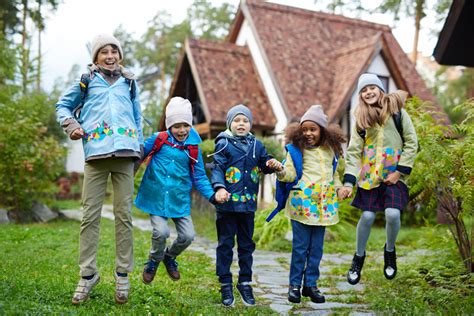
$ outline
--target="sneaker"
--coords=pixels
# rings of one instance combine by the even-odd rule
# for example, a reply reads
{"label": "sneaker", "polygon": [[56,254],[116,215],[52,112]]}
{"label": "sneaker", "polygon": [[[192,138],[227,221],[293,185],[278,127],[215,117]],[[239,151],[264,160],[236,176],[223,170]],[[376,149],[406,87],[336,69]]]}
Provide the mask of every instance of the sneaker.
{"label": "sneaker", "polygon": [[237,284],[237,289],[241,297],[244,304],[244,305],[249,306],[254,306],[255,304],[255,299],[253,293],[252,288],[250,284],[246,282],[241,283]]}
{"label": "sneaker", "polygon": [[150,256],[149,259],[145,264],[144,271],[143,269],[142,275],[142,279],[143,283],[148,284],[152,282],[156,274],[159,263],[159,261],[155,261]]}
{"label": "sneaker", "polygon": [[223,284],[225,285],[221,285],[221,303],[226,307],[231,307],[234,305],[234,301],[233,288],[232,284]]}
{"label": "sneaker", "polygon": [[114,275],[116,282],[115,295],[115,299],[116,303],[120,304],[124,304],[128,302],[128,299],[130,287],[130,283],[129,278],[128,276],[123,277],[119,276],[115,271]]}
{"label": "sneaker", "polygon": [[288,296],[288,301],[292,302],[293,303],[300,303],[301,301],[301,296],[300,287],[298,286],[291,286],[289,287]]}
{"label": "sneaker", "polygon": [[85,301],[89,298],[89,295],[93,287],[98,284],[100,278],[98,273],[96,273],[93,277],[93,278],[89,280],[82,278],[79,281],[74,293],[72,300],[72,304],[77,305]]}
{"label": "sneaker", "polygon": [[347,280],[349,284],[353,285],[357,284],[360,280],[361,276],[361,270],[362,270],[366,255],[364,252],[364,256],[358,256],[355,254],[353,258],[351,267],[347,274]]}
{"label": "sneaker", "polygon": [[176,281],[180,279],[180,274],[178,268],[178,264],[176,261],[176,259],[171,257],[167,255],[165,255],[163,259],[163,262],[166,268],[168,274],[170,278],[174,281]]}
{"label": "sneaker", "polygon": [[304,286],[303,285],[302,295],[305,297],[310,297],[311,301],[314,303],[323,303],[325,302],[325,298],[321,293],[317,286],[308,287]]}
{"label": "sneaker", "polygon": [[384,274],[386,278],[390,280],[394,278],[395,277],[397,272],[396,257],[396,252],[395,247],[392,253],[386,250],[386,244],[384,247]]}

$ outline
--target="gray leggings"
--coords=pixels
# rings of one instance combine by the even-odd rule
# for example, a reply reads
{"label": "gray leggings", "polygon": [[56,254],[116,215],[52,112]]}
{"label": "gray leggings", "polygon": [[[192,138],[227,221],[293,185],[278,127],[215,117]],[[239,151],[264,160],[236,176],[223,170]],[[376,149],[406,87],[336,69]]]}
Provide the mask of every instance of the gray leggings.
{"label": "gray leggings", "polygon": [[[359,256],[363,256],[365,253],[366,246],[370,233],[372,225],[375,219],[376,213],[368,211],[363,211],[357,226],[356,247],[356,254]],[[385,208],[386,230],[386,247],[387,251],[394,251],[396,239],[400,228],[400,210],[393,208]]]}

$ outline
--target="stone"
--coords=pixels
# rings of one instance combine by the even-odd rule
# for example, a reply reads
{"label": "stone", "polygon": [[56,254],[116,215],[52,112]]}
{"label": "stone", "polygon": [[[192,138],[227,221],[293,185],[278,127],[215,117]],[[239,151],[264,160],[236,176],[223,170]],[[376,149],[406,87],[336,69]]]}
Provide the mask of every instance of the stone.
{"label": "stone", "polygon": [[36,201],[33,204],[31,211],[33,216],[33,219],[38,222],[47,222],[52,220],[58,217],[58,213],[51,211],[47,206]]}
{"label": "stone", "polygon": [[0,209],[0,224],[6,224],[10,223],[10,220],[8,216],[8,211],[4,209]]}

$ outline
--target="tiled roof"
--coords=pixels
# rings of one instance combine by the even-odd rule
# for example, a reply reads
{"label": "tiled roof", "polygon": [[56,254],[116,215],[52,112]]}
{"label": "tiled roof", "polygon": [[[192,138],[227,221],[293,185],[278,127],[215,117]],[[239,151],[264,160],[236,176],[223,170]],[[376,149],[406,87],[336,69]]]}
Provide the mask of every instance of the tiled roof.
{"label": "tiled roof", "polygon": [[[412,95],[416,95],[425,100],[436,101],[429,91],[413,65],[396,41],[388,26],[345,17],[259,1],[247,0],[240,5],[243,14],[257,34],[257,40],[264,51],[288,112],[294,118],[299,118],[311,104],[322,104],[333,119],[341,114],[350,97],[359,75],[367,69],[373,57],[381,50],[384,57],[390,58],[388,65],[391,73],[395,73],[394,79],[398,86],[405,89]],[[229,39],[234,41],[241,23],[235,23]]]}
{"label": "tiled roof", "polygon": [[273,128],[276,122],[276,118],[256,71],[251,57],[248,48],[225,42],[214,42],[202,40],[188,40],[190,52],[187,52],[196,69],[194,76],[198,78],[204,98],[201,102],[206,104],[211,118],[210,124],[214,124],[225,125],[226,117],[228,110],[233,106],[237,104],[242,103],[246,105],[252,110],[254,127]]}

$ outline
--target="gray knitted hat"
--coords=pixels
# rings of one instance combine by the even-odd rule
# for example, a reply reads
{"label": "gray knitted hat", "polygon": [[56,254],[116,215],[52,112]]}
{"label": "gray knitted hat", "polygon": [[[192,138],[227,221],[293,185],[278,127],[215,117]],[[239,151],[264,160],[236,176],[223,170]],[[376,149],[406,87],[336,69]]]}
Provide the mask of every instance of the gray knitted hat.
{"label": "gray knitted hat", "polygon": [[170,100],[166,108],[165,115],[166,116],[165,123],[166,129],[168,129],[174,125],[178,123],[186,123],[192,127],[192,122],[193,118],[192,113],[192,106],[189,100],[185,99],[181,97],[174,97],[170,99]]}
{"label": "gray knitted hat", "polygon": [[118,48],[121,61],[123,58],[123,51],[121,47],[120,43],[113,35],[103,34],[98,34],[93,40],[91,45],[91,49],[92,63],[95,63],[99,50],[103,47],[110,44],[110,45],[114,45]]}
{"label": "gray knitted hat", "polygon": [[300,121],[300,125],[301,124],[305,121],[312,121],[316,123],[322,127],[327,128],[328,124],[328,122],[327,115],[325,114],[323,109],[321,105],[312,105],[305,113],[302,117]]}
{"label": "gray knitted hat", "polygon": [[386,91],[384,87],[382,82],[377,75],[369,73],[364,73],[359,77],[357,89],[357,93],[361,93],[359,92],[365,87],[369,85],[374,85],[378,87],[385,93],[386,93]]}
{"label": "gray knitted hat", "polygon": [[227,114],[226,122],[227,128],[230,128],[231,124],[233,120],[238,114],[242,114],[248,118],[250,123],[250,127],[252,127],[252,114],[249,108],[246,106],[242,104],[238,104],[230,109]]}

